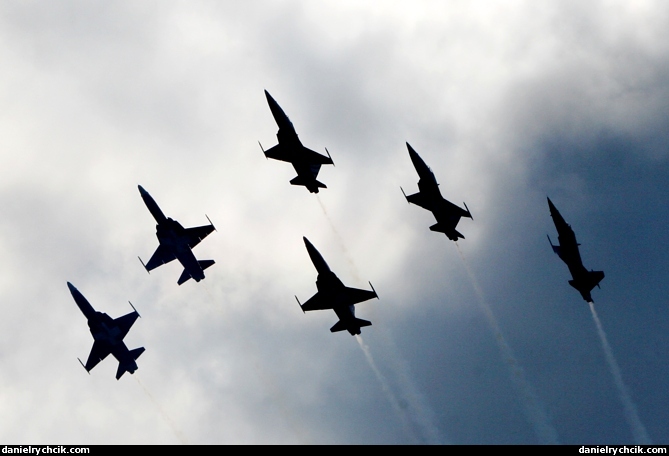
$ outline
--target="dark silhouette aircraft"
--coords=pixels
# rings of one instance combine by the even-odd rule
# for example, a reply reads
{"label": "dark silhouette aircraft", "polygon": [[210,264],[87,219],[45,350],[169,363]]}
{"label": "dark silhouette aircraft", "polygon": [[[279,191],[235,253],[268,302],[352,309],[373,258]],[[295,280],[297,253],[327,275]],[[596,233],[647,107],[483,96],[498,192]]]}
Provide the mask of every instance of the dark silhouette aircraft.
{"label": "dark silhouette aircraft", "polygon": [[320,188],[327,188],[326,185],[316,180],[321,166],[325,164],[334,164],[326,148],[327,157],[303,146],[291,122],[282,109],[265,89],[265,94],[272,113],[279,128],[277,135],[279,143],[275,146],[267,150],[263,149],[261,144],[259,143],[266,157],[291,163],[298,175],[290,181],[291,184],[304,186],[312,193],[318,193]]}
{"label": "dark silhouette aircraft", "polygon": [[321,255],[309,241],[306,237],[303,237],[309,255],[318,272],[316,283],[318,292],[302,305],[297,299],[303,312],[309,311],[330,309],[334,310],[340,320],[330,329],[331,333],[346,330],[352,335],[361,334],[361,327],[371,326],[372,322],[355,317],[354,305],[368,300],[378,296],[370,282],[371,291],[346,287],[341,281],[331,270]]}
{"label": "dark silhouette aircraft", "polygon": [[408,196],[402,191],[408,202],[419,206],[432,212],[437,221],[436,225],[431,225],[430,230],[444,233],[450,240],[457,241],[458,238],[464,238],[464,236],[455,229],[461,217],[473,218],[467,206],[463,202],[467,211],[446,200],[441,194],[434,174],[426,164],[410,145],[406,142],[410,157],[420,178],[418,182],[419,192]]}
{"label": "dark silhouette aircraft", "polygon": [[91,305],[86,299],[71,283],[66,282],[76,303],[87,319],[90,331],[94,339],[94,343],[87,361],[85,365],[79,360],[83,367],[89,372],[101,361],[111,354],[118,360],[119,364],[116,375],[117,381],[125,372],[134,373],[138,368],[136,360],[145,350],[143,346],[129,351],[123,340],[139,315],[130,302],[130,304],[134,311],[114,320],[105,313],[95,311]]}
{"label": "dark silhouette aircraft", "polygon": [[139,192],[147,207],[157,222],[156,229],[156,235],[160,244],[146,265],[138,256],[138,258],[148,272],[177,258],[185,269],[178,280],[179,285],[192,278],[197,282],[205,278],[204,270],[214,264],[214,260],[197,260],[192,251],[197,244],[215,229],[208,217],[210,225],[190,228],[185,228],[178,222],[170,218],[165,217],[155,201],[142,186],[138,184]]}
{"label": "dark silhouette aircraft", "polygon": [[553,245],[548,234],[547,236],[553,250],[567,265],[573,278],[568,283],[578,291],[586,302],[593,302],[590,292],[595,286],[599,287],[599,283],[605,276],[603,271],[589,271],[583,266],[578,247],[580,245],[577,241],[574,232],[561,215],[549,198],[547,198],[551,216],[558,232],[558,245]]}

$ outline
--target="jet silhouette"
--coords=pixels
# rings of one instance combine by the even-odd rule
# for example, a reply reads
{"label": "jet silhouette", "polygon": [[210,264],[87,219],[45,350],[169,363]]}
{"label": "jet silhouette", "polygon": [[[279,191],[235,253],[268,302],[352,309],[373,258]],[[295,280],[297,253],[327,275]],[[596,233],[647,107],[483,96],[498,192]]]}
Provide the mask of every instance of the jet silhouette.
{"label": "jet silhouette", "polygon": [[192,251],[197,244],[215,229],[208,217],[210,225],[185,229],[179,222],[165,216],[149,193],[140,185],[138,185],[139,192],[147,207],[157,222],[156,229],[156,235],[159,241],[159,245],[147,264],[137,257],[148,272],[177,258],[185,269],[178,280],[179,285],[192,278],[197,282],[205,278],[204,270],[214,264],[214,260],[197,260]]}
{"label": "jet silhouette", "polygon": [[563,218],[549,198],[547,198],[551,216],[558,232],[558,245],[553,245],[548,234],[547,236],[553,250],[567,265],[573,279],[567,282],[580,293],[586,302],[593,302],[590,291],[597,285],[599,288],[599,283],[605,276],[603,271],[587,271],[582,262],[575,234],[571,227]]}
{"label": "jet silhouette", "polygon": [[430,230],[443,233],[451,240],[456,241],[464,236],[455,229],[461,217],[467,217],[474,220],[466,204],[463,203],[468,210],[465,210],[444,199],[440,192],[436,179],[433,173],[423,160],[407,142],[406,144],[413,164],[420,178],[418,182],[419,192],[408,196],[402,191],[408,202],[419,206],[432,212],[437,222],[436,224],[431,226]]}
{"label": "jet silhouette", "polygon": [[266,157],[291,163],[298,175],[290,181],[291,184],[304,186],[312,193],[318,193],[320,188],[327,188],[326,185],[316,180],[321,166],[325,164],[334,164],[326,148],[327,157],[303,146],[289,118],[269,93],[265,89],[265,94],[271,111],[279,128],[277,135],[279,143],[275,146],[265,151],[259,143]]}
{"label": "jet silhouette", "polygon": [[134,307],[130,304],[134,311],[114,320],[105,313],[95,311],[91,305],[86,299],[71,283],[66,282],[76,303],[87,319],[90,331],[94,339],[94,343],[85,366],[79,359],[83,367],[89,372],[101,361],[107,357],[110,353],[118,360],[119,364],[116,375],[117,381],[125,372],[134,373],[138,368],[135,360],[145,351],[144,347],[129,350],[123,341],[129,330],[139,316]]}
{"label": "jet silhouette", "polygon": [[361,333],[361,327],[371,326],[372,322],[356,318],[354,305],[378,296],[370,282],[371,291],[346,287],[341,281],[331,270],[321,255],[309,241],[306,237],[303,237],[309,255],[318,272],[316,283],[318,292],[302,305],[296,297],[303,312],[309,311],[330,309],[334,310],[340,320],[330,329],[331,333],[346,330],[352,335],[357,335]]}

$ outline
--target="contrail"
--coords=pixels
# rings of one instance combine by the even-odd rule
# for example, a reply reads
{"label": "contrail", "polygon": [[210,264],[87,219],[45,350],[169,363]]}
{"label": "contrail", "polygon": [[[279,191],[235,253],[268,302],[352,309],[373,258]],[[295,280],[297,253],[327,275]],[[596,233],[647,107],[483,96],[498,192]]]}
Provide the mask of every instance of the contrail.
{"label": "contrail", "polygon": [[[436,444],[446,444],[440,436],[439,431],[432,421],[432,414],[411,380],[405,362],[395,358],[395,372],[398,377],[398,383],[403,392],[404,399],[401,403],[392,391],[387,380],[378,369],[369,348],[362,340],[361,336],[356,335],[356,339],[360,345],[370,366],[374,372],[389,400],[396,411],[409,435],[418,443],[421,439],[417,439],[414,425],[419,428],[423,438],[421,443]],[[338,243],[349,265],[354,279],[361,284],[365,283],[361,279],[357,268],[345,245],[342,237],[332,221],[324,204],[317,194],[317,200]],[[409,412],[413,419],[409,419]]]}
{"label": "contrail", "polygon": [[376,365],[369,348],[363,341],[361,335],[356,335],[355,338],[364,353],[369,365],[380,383],[383,391],[386,395],[393,408],[397,414],[405,430],[415,443],[420,443],[419,439],[417,438],[410,422],[403,408],[392,391],[388,382]]}
{"label": "contrail", "polygon": [[353,260],[345,246],[342,238],[332,221],[323,203],[317,194],[317,200],[327,220],[329,225],[332,230],[343,253],[346,259],[350,266],[353,277],[360,285],[366,283],[361,279],[357,268]]}
{"label": "contrail", "polygon": [[593,302],[588,302],[593,318],[597,327],[598,332],[607,361],[625,411],[625,415],[630,426],[637,444],[651,445],[652,443],[648,434],[638,415],[637,409],[624,383],[619,366],[614,356],[598,316],[595,310]]}
{"label": "contrail", "polygon": [[186,437],[177,427],[175,423],[161,406],[158,402],[145,386],[140,380],[137,374],[133,374],[133,376],[139,385],[156,407],[158,411],[173,432],[176,437],[183,445],[188,445],[189,443]]}
{"label": "contrail", "polygon": [[523,368],[517,360],[511,348],[506,341],[502,333],[497,320],[494,315],[491,308],[485,299],[484,294],[466,260],[457,242],[454,243],[463,262],[479,300],[481,307],[495,336],[503,359],[511,369],[511,378],[519,390],[523,399],[523,403],[527,417],[534,427],[538,439],[544,444],[550,444],[555,445],[559,444],[557,432],[551,423],[540,402],[538,397],[526,378]]}

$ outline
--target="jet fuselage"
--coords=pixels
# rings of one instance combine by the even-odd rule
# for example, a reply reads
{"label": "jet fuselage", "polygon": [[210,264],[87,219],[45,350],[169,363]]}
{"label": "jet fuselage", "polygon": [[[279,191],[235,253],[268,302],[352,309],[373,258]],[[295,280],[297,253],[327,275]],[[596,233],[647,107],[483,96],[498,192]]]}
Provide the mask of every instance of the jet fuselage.
{"label": "jet fuselage", "polygon": [[282,109],[269,93],[265,90],[266,98],[273,116],[279,128],[277,135],[278,145],[265,152],[266,157],[288,162],[292,164],[298,176],[290,182],[294,185],[303,185],[312,193],[318,193],[320,188],[326,188],[324,184],[320,183],[316,179],[322,164],[332,164],[332,159],[319,154],[303,146],[291,121]]}
{"label": "jet fuselage", "polygon": [[332,309],[351,335],[356,335],[361,333],[360,326],[356,324],[355,311],[355,305],[349,304],[351,301],[348,295],[346,287],[340,279],[330,270],[318,274],[316,284],[318,292],[328,297],[327,302]]}
{"label": "jet fuselage", "polygon": [[444,233],[451,240],[456,241],[464,236],[455,229],[461,217],[467,217],[472,218],[471,214],[468,209],[465,211],[447,200],[441,195],[435,175],[420,156],[416,152],[407,142],[407,147],[412,162],[419,176],[418,187],[420,191],[416,194],[406,197],[408,201],[432,212],[437,222],[438,223],[430,227],[431,230]]}
{"label": "jet fuselage", "polygon": [[189,239],[183,226],[179,222],[167,217],[165,221],[156,225],[156,235],[160,244],[168,248],[175,255],[177,259],[190,274],[193,279],[197,282],[205,278],[205,275],[188,243]]}
{"label": "jet fuselage", "polygon": [[[178,222],[168,217],[166,217],[150,194],[140,185],[137,186],[144,202],[157,223],[156,228],[156,234],[160,246],[172,254],[167,261],[170,261],[175,258],[180,262],[187,274],[197,282],[205,278],[204,271],[202,266],[193,253],[191,245],[192,241],[188,234],[188,231]],[[150,263],[148,270],[158,266]],[[210,260],[212,264],[214,260]]]}
{"label": "jet fuselage", "polygon": [[308,240],[305,236],[303,239],[309,255],[318,273],[316,283],[318,293],[304,304],[300,304],[303,311],[312,310],[333,309],[340,320],[331,328],[331,332],[341,331],[345,329],[352,335],[357,335],[361,333],[361,326],[371,326],[371,322],[355,318],[355,304],[378,296],[374,290],[370,291],[346,287],[340,279],[332,272],[322,256]]}
{"label": "jet fuselage", "polygon": [[68,287],[76,303],[86,318],[90,332],[94,340],[94,344],[91,354],[84,368],[89,371],[110,353],[116,358],[119,363],[116,379],[118,379],[126,372],[134,373],[138,367],[135,360],[144,351],[143,347],[130,351],[123,341],[133,323],[140,315],[135,311],[115,320],[107,314],[95,310],[77,288],[68,282]]}
{"label": "jet fuselage", "polygon": [[558,246],[551,245],[554,251],[567,266],[572,276],[573,280],[568,283],[577,290],[587,302],[592,302],[591,291],[604,277],[603,271],[588,271],[583,265],[578,246],[581,245],[577,242],[575,234],[571,226],[567,223],[549,198],[547,198],[550,212],[558,233]]}

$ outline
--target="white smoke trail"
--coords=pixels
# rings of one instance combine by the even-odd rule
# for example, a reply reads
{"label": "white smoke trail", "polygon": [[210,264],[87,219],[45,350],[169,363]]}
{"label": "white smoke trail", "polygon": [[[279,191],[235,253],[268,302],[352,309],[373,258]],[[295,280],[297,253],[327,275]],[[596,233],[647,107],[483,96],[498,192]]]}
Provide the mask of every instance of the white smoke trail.
{"label": "white smoke trail", "polygon": [[330,227],[335,235],[335,236],[340,248],[344,254],[344,258],[345,257],[350,266],[353,277],[358,283],[360,285],[366,283],[361,279],[357,268],[353,260],[345,246],[343,239],[329,216],[328,212],[323,203],[317,194],[317,200],[327,220]]}
{"label": "white smoke trail", "polygon": [[623,380],[620,368],[614,356],[601,323],[595,310],[593,302],[588,302],[592,315],[597,327],[598,332],[607,361],[625,411],[625,415],[630,426],[637,444],[652,445],[651,440],[646,430],[639,417],[636,406],[633,402],[631,397]]}
{"label": "white smoke trail", "polygon": [[365,356],[367,361],[378,380],[391,405],[395,411],[407,433],[415,443],[420,443],[405,412],[404,408],[400,404],[392,390],[388,382],[376,365],[369,348],[363,341],[361,335],[356,335],[355,337]]}
{"label": "white smoke trail", "polygon": [[188,445],[189,443],[185,435],[178,428],[175,423],[166,412],[154,397],[149,391],[147,387],[141,382],[136,372],[133,376],[139,385],[155,406],[159,413],[170,428],[179,441],[184,445]]}
{"label": "white smoke trail", "polygon": [[541,443],[555,445],[559,444],[557,432],[551,423],[540,402],[538,397],[526,378],[524,371],[504,337],[499,326],[498,322],[484,296],[483,292],[467,262],[457,242],[454,242],[477,295],[482,309],[495,336],[503,359],[511,369],[511,379],[516,385],[522,397],[526,415],[528,419],[534,427],[536,434]]}

